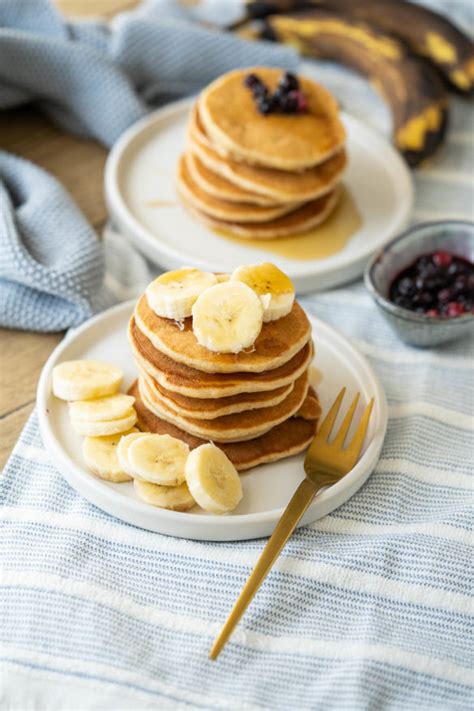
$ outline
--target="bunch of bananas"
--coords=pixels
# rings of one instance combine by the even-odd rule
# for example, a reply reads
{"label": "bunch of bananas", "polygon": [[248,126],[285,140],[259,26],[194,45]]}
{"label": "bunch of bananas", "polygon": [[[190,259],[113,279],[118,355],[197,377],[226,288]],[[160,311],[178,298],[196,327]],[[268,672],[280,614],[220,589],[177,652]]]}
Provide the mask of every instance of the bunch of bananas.
{"label": "bunch of bananas", "polygon": [[393,117],[395,143],[411,166],[415,166],[430,157],[443,141],[448,123],[448,89],[467,95],[472,94],[474,85],[474,46],[471,40],[444,17],[426,8],[404,0],[260,0],[247,0],[245,20],[238,25],[241,32],[250,21],[260,20],[256,31],[252,23],[251,35],[286,43],[295,47],[304,55],[339,62],[356,70],[366,76],[389,104]]}

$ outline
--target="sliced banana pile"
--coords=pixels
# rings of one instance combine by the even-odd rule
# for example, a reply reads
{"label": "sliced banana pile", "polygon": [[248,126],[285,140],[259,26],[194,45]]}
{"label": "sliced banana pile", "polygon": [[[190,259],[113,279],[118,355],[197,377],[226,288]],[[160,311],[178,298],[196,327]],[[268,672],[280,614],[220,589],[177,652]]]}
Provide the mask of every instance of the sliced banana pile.
{"label": "sliced banana pile", "polygon": [[214,352],[237,354],[255,343],[264,323],[282,318],[291,312],[295,297],[294,287],[288,276],[270,262],[261,264],[238,267],[232,275],[220,274],[216,275],[196,269],[187,268],[165,273],[152,282],[146,290],[148,305],[158,316],[179,321],[192,316],[194,333],[199,344]]}
{"label": "sliced banana pile", "polygon": [[54,368],[52,375],[53,392],[58,398],[68,401],[71,420],[75,431],[84,436],[98,437],[118,434],[129,430],[136,424],[137,416],[134,407],[134,398],[118,392],[123,379],[123,372],[118,368],[103,362],[88,360],[65,361]]}
{"label": "sliced banana pile", "polygon": [[212,444],[204,444],[191,452],[185,443],[168,435],[160,435],[141,432],[134,426],[137,420],[133,397],[117,392],[123,380],[123,372],[114,366],[95,361],[78,360],[61,363],[53,369],[53,393],[61,399],[68,401],[70,418],[75,431],[84,436],[82,451],[87,466],[95,475],[107,481],[118,483],[133,480],[135,492],[140,499],[154,506],[184,512],[198,504],[206,511],[221,514],[229,512],[237,506],[242,497],[242,486],[236,469],[224,453]]}

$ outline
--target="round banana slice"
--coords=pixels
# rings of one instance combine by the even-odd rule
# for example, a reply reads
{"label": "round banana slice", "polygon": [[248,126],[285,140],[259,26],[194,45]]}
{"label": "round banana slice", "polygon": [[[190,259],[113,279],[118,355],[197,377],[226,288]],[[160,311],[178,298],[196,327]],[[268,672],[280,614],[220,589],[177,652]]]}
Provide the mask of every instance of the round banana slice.
{"label": "round banana slice", "polygon": [[122,436],[118,444],[117,451],[118,460],[123,470],[131,475],[130,470],[131,469],[128,456],[128,452],[131,445],[135,440],[143,436],[147,436],[147,433],[141,432],[134,429],[133,433],[130,433]]}
{"label": "round banana slice", "polygon": [[253,345],[261,330],[263,322],[263,307],[259,297],[252,289],[242,282],[230,280],[211,287],[201,294],[192,308],[193,324],[193,331],[199,344],[214,352],[236,354]]}
{"label": "round banana slice", "polygon": [[67,401],[86,400],[103,397],[117,392],[123,379],[123,372],[118,368],[103,362],[88,360],[75,360],[64,362],[54,367],[52,375],[53,392],[56,397]]}
{"label": "round banana slice", "polygon": [[69,405],[69,412],[72,420],[89,421],[99,421],[112,420],[124,417],[134,405],[135,398],[131,396],[121,393],[97,399],[71,402]]}
{"label": "round banana slice", "polygon": [[162,485],[174,487],[182,484],[185,480],[184,468],[189,452],[189,447],[184,442],[168,435],[147,434],[133,441],[128,450],[129,473],[135,478]]}
{"label": "round banana slice", "polygon": [[196,503],[190,493],[186,483],[174,487],[168,486],[163,486],[145,481],[135,479],[134,484],[134,488],[136,493],[139,498],[149,504],[163,508],[178,511],[186,511],[194,507]]}
{"label": "round banana slice", "polygon": [[131,429],[137,423],[137,415],[135,409],[131,407],[124,417],[105,421],[97,421],[71,420],[74,430],[79,434],[84,436],[99,437],[122,433]]}
{"label": "round banana slice", "polygon": [[[89,469],[96,475],[105,480],[117,483],[131,480],[131,477],[125,472],[118,459],[118,447],[120,442],[123,437],[121,433],[103,437],[86,437],[83,442],[82,450],[84,459]],[[134,427],[131,432],[138,432]]]}
{"label": "round banana slice", "polygon": [[146,289],[146,295],[149,306],[156,314],[162,317],[179,321],[191,315],[193,305],[201,293],[209,287],[217,283],[217,278],[214,274],[196,269],[187,267],[178,270],[166,272],[153,281]]}
{"label": "round banana slice", "polygon": [[243,495],[241,482],[236,469],[225,453],[211,442],[200,446],[191,451],[187,460],[185,469],[186,481],[193,498],[205,510],[219,515],[233,510],[241,500]]}
{"label": "round banana slice", "polygon": [[263,263],[259,265],[240,266],[233,273],[231,279],[245,283],[257,294],[261,297],[264,309],[262,321],[267,322],[277,320],[290,313],[293,307],[295,292],[292,282],[288,276],[272,263]]}

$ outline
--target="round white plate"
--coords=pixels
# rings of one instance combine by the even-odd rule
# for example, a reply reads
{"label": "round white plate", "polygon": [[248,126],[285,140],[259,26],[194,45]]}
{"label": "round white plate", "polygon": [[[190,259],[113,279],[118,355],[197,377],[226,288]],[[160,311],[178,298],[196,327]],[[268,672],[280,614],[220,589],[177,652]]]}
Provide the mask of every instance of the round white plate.
{"label": "round white plate", "polygon": [[187,99],[155,112],[126,131],[113,148],[108,158],[105,174],[105,193],[110,214],[119,229],[149,258],[166,269],[175,269],[186,263],[206,270],[232,272],[236,265],[272,260],[291,277],[299,293],[313,292],[330,288],[360,276],[369,258],[406,225],[412,209],[413,191],[411,176],[403,160],[392,146],[376,131],[348,114],[341,114],[347,130],[349,164],[344,181],[362,218],[362,225],[342,250],[327,258],[306,260],[289,259],[266,250],[264,241],[258,249],[241,240],[227,240],[192,218],[179,203],[175,190],[175,172],[178,159],[185,146],[185,126],[193,100]]}
{"label": "round white plate", "polygon": [[[254,468],[242,474],[244,497],[238,508],[230,515],[218,516],[196,511],[183,513],[156,508],[137,500],[131,483],[114,484],[101,480],[88,471],[84,464],[81,453],[82,437],[74,433],[69,418],[67,404],[54,397],[51,391],[51,373],[54,366],[64,360],[91,358],[109,362],[122,368],[125,374],[125,389],[129,386],[136,376],[134,364],[126,338],[126,327],[135,302],[128,302],[113,308],[92,319],[69,335],[54,351],[44,367],[39,383],[37,400],[40,428],[45,446],[64,477],[82,495],[99,508],[131,524],[164,534],[200,540],[242,540],[269,535],[303,475],[303,454]],[[357,491],[369,476],[378,460],[387,425],[387,408],[384,392],[370,365],[343,336],[318,319],[311,318],[316,346],[316,354],[311,373],[325,412],[343,385],[348,387],[343,410],[348,406],[356,390],[362,393],[356,416],[357,420],[371,396],[376,398],[363,454],[355,468],[338,483],[318,496],[308,510],[301,525],[315,521],[338,507]],[[318,373],[323,374],[321,382],[316,382]]]}

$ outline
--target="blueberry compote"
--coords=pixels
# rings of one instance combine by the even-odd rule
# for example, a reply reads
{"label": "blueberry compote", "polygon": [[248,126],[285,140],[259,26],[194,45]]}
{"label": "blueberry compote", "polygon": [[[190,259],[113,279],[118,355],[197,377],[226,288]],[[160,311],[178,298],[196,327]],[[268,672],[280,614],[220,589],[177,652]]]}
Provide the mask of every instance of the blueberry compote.
{"label": "blueberry compote", "polygon": [[389,297],[395,304],[418,313],[433,317],[456,317],[468,313],[474,313],[474,264],[463,258],[444,251],[440,251],[430,254],[425,254],[418,257],[412,264],[397,275],[390,286]]}

